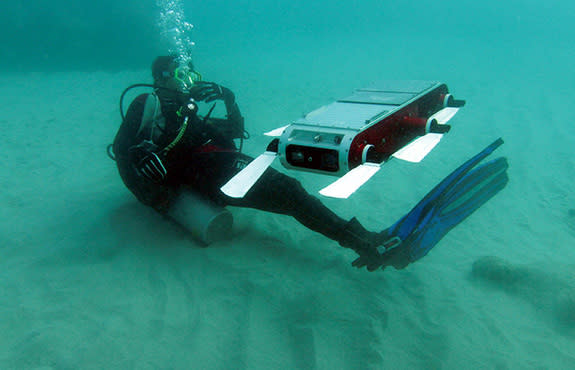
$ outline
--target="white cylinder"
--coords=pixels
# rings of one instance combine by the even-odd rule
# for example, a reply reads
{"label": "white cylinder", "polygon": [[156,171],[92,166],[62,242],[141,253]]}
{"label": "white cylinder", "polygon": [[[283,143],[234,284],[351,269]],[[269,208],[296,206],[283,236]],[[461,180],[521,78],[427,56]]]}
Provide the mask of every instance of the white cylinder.
{"label": "white cylinder", "polygon": [[175,199],[168,212],[168,216],[170,217],[189,231],[193,237],[202,242],[208,244],[229,238],[231,234],[233,222],[233,215],[226,209],[216,205],[208,200],[203,198],[191,190],[186,189]]}

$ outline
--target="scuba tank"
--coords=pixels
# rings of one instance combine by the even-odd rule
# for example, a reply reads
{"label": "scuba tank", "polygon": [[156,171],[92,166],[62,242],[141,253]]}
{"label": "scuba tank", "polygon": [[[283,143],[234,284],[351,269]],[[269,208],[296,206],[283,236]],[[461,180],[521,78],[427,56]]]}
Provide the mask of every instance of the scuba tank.
{"label": "scuba tank", "polygon": [[227,209],[219,206],[208,200],[204,199],[191,189],[184,189],[172,202],[167,212],[169,217],[189,231],[195,239],[207,245],[222,240],[228,239],[231,234],[233,223],[233,216]]}

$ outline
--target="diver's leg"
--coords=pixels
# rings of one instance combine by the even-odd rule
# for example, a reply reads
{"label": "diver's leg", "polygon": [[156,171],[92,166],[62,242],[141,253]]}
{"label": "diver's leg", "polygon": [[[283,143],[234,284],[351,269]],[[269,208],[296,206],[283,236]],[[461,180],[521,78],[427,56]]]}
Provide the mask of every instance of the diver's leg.
{"label": "diver's leg", "polygon": [[299,181],[273,169],[269,168],[247,194],[244,198],[234,198],[226,197],[225,203],[233,206],[248,207],[270,212],[292,216],[303,225],[310,229],[338,242],[341,246],[352,249],[361,255],[371,251],[376,252],[376,247],[383,243],[381,234],[366,230],[355,217],[347,221],[337,215],[327,207],[316,197],[311,195],[304,189]]}
{"label": "diver's leg", "polygon": [[188,160],[188,163],[193,163],[182,182],[186,183],[202,194],[219,204],[251,208],[291,216],[307,227],[324,235],[331,239],[338,240],[339,233],[345,227],[346,221],[338,216],[321,203],[319,199],[307,193],[298,180],[269,167],[243,198],[233,198],[224,194],[220,189],[225,183],[254,159],[241,153],[227,152],[220,152],[202,156],[197,156]]}
{"label": "diver's leg", "polygon": [[340,217],[323,204],[318,198],[308,193],[303,187],[299,181],[270,167],[254,185],[243,198],[232,198],[224,194],[220,189],[224,184],[253,159],[240,153],[211,153],[210,155],[187,159],[188,163],[193,165],[186,170],[181,181],[191,186],[200,193],[221,205],[226,205],[251,208],[269,212],[291,216],[308,228],[338,242],[341,246],[352,249],[365,258],[367,267],[372,268],[370,261],[376,260],[377,246],[382,245],[382,234],[368,231],[353,217],[349,222]]}
{"label": "diver's leg", "polygon": [[332,239],[337,240],[341,230],[345,227],[346,221],[338,216],[324,205],[319,199],[309,194],[297,180],[273,169],[269,168],[243,198],[234,198],[223,196],[226,204],[233,206],[253,208],[269,212],[292,216],[303,225]]}

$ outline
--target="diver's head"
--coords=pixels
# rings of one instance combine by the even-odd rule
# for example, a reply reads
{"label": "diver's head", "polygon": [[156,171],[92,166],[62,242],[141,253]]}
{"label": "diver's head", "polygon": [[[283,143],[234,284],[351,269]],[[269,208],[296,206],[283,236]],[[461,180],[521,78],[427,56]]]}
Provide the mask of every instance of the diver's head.
{"label": "diver's head", "polygon": [[154,61],[152,65],[152,74],[154,81],[154,86],[161,87],[182,91],[186,91],[190,89],[196,81],[201,80],[201,76],[194,69],[191,61],[186,65],[181,65],[174,54],[169,56],[158,56]]}

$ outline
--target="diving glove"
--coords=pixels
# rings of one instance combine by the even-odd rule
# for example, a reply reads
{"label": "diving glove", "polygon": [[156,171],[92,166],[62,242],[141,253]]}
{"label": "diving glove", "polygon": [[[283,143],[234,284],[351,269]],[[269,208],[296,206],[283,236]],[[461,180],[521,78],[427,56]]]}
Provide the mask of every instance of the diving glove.
{"label": "diving glove", "polygon": [[162,162],[161,155],[156,145],[149,141],[144,141],[138,145],[131,147],[129,150],[135,164],[135,168],[139,175],[155,183],[162,183],[165,179],[167,175],[167,170]]}
{"label": "diving glove", "polygon": [[227,88],[212,82],[198,81],[193,86],[189,91],[190,97],[197,101],[204,101],[207,103],[217,100],[223,100],[227,104],[231,104],[235,101],[235,97],[232,91]]}

